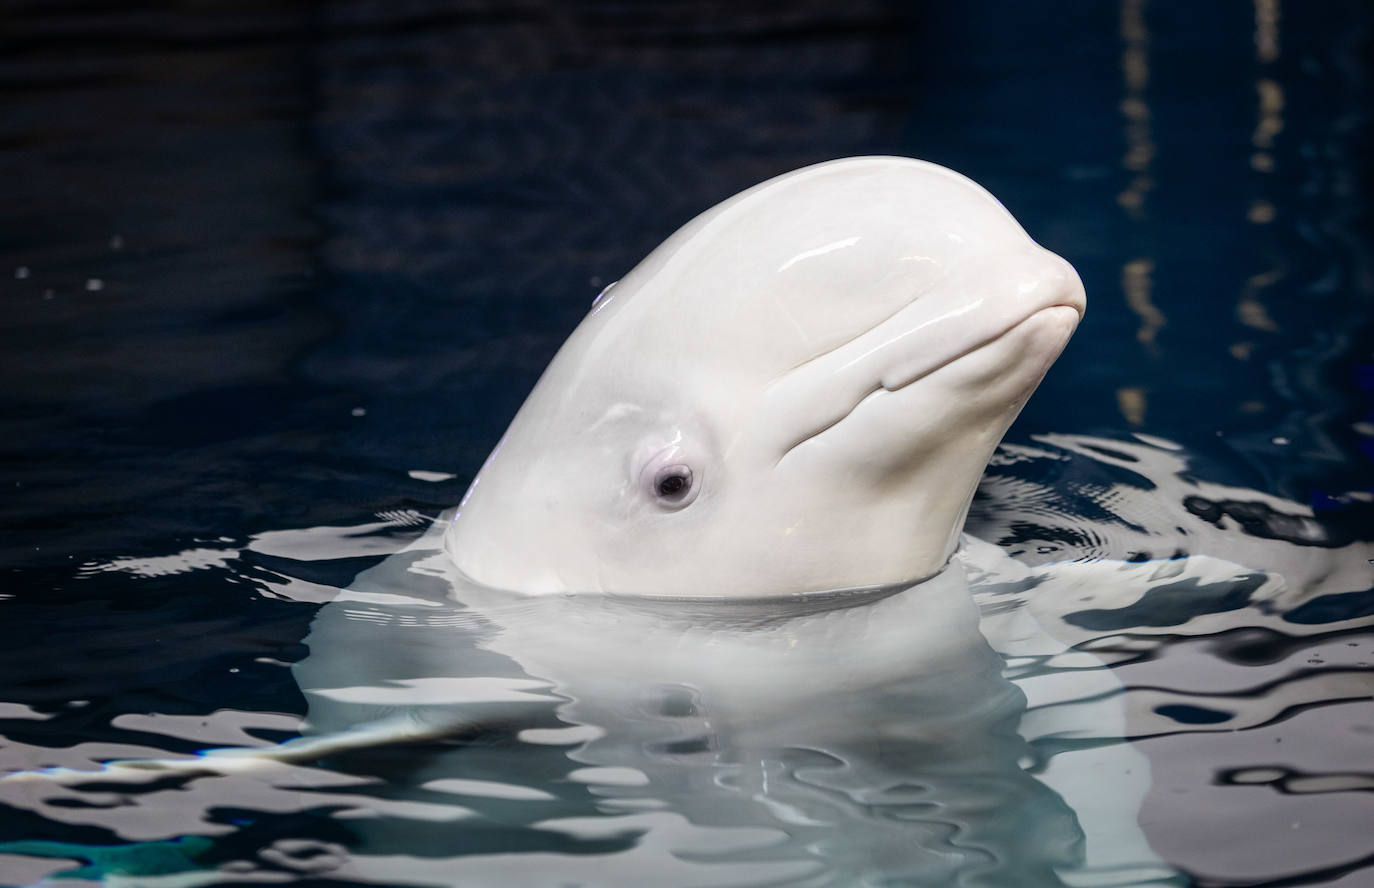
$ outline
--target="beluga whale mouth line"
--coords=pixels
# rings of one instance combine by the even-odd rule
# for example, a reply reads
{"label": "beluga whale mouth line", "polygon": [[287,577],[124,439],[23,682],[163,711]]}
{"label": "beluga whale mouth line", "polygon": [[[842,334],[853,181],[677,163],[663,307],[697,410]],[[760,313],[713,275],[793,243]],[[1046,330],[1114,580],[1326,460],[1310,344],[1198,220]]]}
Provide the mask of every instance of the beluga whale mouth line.
{"label": "beluga whale mouth line", "polygon": [[1018,329],[1048,312],[1073,312],[1072,319],[1066,318],[1066,338],[1083,314],[1082,304],[1074,304],[1066,301],[1035,309],[1032,313],[1016,323],[1009,329],[916,373],[902,374],[895,378],[882,378],[876,382],[841,415],[818,427],[796,440],[782,452],[774,463],[775,467],[797,448],[809,442],[839,425],[864,403],[875,396],[896,393],[917,382],[999,343],[1016,333]]}
{"label": "beluga whale mouth line", "polygon": [[446,533],[445,546],[460,572],[485,587],[528,594],[585,593],[685,598],[777,598],[827,590],[884,587],[935,574],[954,552],[973,491],[995,446],[1070,336],[1084,309],[1083,286],[1069,263],[1036,244],[993,196],[958,173],[907,157],[861,157],[814,165],[759,184],[692,219],[605,292],[557,354],[476,478]]}

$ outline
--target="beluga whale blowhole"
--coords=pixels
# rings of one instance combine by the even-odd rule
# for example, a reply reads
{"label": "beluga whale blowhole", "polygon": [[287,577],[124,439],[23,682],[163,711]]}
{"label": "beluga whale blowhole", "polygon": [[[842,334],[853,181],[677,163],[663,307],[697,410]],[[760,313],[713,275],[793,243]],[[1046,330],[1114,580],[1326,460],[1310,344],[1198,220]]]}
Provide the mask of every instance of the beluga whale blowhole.
{"label": "beluga whale blowhole", "polygon": [[765,597],[906,583],[936,574],[953,553],[976,485],[997,444],[1071,335],[1085,310],[1084,288],[1072,266],[1031,239],[1001,204],[977,184],[939,165],[901,157],[863,157],[820,163],[762,183],[698,215],[605,292],[557,354],[475,479],[447,529],[444,544],[460,572],[480,585],[531,594],[581,592],[680,597]]}

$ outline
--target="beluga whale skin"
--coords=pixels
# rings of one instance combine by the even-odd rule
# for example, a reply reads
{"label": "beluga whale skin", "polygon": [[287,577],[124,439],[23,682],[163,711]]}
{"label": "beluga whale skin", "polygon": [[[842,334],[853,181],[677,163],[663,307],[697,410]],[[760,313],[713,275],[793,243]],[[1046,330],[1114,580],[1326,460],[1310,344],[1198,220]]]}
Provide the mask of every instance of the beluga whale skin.
{"label": "beluga whale skin", "polygon": [[475,479],[447,529],[444,544],[459,571],[481,585],[524,593],[587,592],[678,597],[764,597],[910,582],[936,573],[953,554],[976,484],[993,450],[1076,327],[1086,305],[1082,283],[1069,263],[1034,243],[997,199],[967,178],[931,163],[900,157],[859,157],[818,164],[764,182],[698,215],[603,293],[557,354]]}

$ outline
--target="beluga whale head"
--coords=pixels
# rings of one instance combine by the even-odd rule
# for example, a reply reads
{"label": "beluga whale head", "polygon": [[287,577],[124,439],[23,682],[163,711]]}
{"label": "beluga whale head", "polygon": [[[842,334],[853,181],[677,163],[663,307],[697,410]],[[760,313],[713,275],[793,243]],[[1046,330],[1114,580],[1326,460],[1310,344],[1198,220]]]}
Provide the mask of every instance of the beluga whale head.
{"label": "beluga whale head", "polygon": [[898,157],[861,157],[814,165],[762,183],[706,211],[679,230],[601,296],[555,357],[475,479],[445,534],[445,545],[460,572],[481,585],[526,593],[598,593],[678,597],[772,597],[911,582],[938,572],[954,550],[979,477],[997,444],[1072,333],[1085,309],[1084,287],[1068,262],[1035,244],[1000,203],[975,183],[939,165]]}

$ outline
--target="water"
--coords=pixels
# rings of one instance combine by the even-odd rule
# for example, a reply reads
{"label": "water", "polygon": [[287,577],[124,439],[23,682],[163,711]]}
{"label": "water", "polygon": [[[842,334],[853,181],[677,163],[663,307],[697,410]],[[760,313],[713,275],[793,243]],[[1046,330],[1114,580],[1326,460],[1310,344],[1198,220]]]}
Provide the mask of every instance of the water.
{"label": "water", "polygon": [[[1114,668],[1084,667],[1125,687],[1106,747],[1145,757],[1154,780],[1134,803],[1141,830],[1167,867],[1195,885],[1361,885],[1370,883],[1371,687],[1371,469],[1370,14],[1360,3],[1128,3],[795,5],[746,13],[706,4],[457,7],[446,4],[187,4],[112,10],[80,3],[12,3],[3,15],[0,258],[5,587],[0,593],[0,768],[78,767],[295,738],[307,704],[288,665],[327,660],[302,644],[321,605],[453,504],[545,363],[598,291],[691,215],[762,178],[832,156],[899,152],[949,165],[987,185],[1044,245],[1074,261],[1091,297],[1086,322],[1010,435],[970,519],[970,530],[1031,566],[1203,556],[1173,599],[1088,601],[1041,617]],[[1049,884],[1095,821],[1052,767],[1092,755],[1093,739],[1035,733],[1063,664],[1044,652],[1010,660],[1005,677],[976,650],[951,656],[968,691],[941,695],[916,682],[807,723],[753,737],[710,719],[670,688],[633,731],[617,707],[585,715],[605,736],[581,735],[557,714],[561,698],[528,686],[518,721],[262,775],[12,789],[0,797],[0,841],[46,842],[0,851],[0,884],[28,884],[63,870],[107,878],[348,882],[340,862],[379,861],[381,882],[458,872],[477,884],[644,883],[638,862],[681,861],[680,884],[825,882],[917,872],[922,884]],[[992,622],[1008,602],[1050,602],[1004,564],[976,595]],[[920,855],[952,845],[934,824],[959,818],[1005,868]],[[524,680],[520,658],[483,649],[455,615],[475,646],[449,672]],[[896,739],[875,748],[833,728],[846,720]],[[636,731],[674,734],[685,745],[650,756]],[[1095,590],[1170,587],[1130,572]],[[986,712],[948,710],[951,698],[989,700]],[[928,817],[932,795],[955,813]],[[434,667],[420,645],[409,668]]]}

